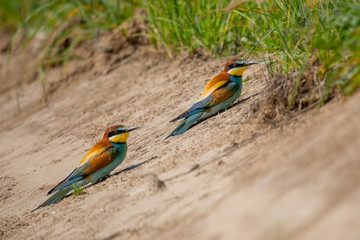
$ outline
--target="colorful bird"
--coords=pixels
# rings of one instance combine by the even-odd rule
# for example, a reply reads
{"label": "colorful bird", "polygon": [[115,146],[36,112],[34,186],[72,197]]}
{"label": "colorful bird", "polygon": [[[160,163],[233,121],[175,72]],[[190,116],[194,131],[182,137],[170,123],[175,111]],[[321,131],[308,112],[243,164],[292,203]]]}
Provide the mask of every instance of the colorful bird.
{"label": "colorful bird", "polygon": [[173,132],[170,133],[164,140],[172,136],[176,136],[185,132],[196,122],[207,118],[226,108],[240,96],[242,88],[242,75],[249,65],[258,64],[255,62],[247,62],[243,60],[238,60],[234,59],[228,61],[225,66],[224,71],[215,77],[206,85],[205,89],[201,95],[199,100],[186,111],[174,119],[169,122],[173,122],[184,118],[184,119]]}
{"label": "colorful bird", "polygon": [[61,200],[69,191],[86,185],[89,183],[93,183],[109,175],[116,167],[122,163],[126,155],[127,150],[127,146],[126,142],[129,136],[129,132],[139,128],[137,127],[127,128],[121,124],[117,126],[112,126],[107,129],[102,139],[98,143],[93,146],[72,173],[55,187],[48,192],[48,194],[56,193],[50,197],[50,198],[33,210],[34,211],[39,208],[52,204]]}

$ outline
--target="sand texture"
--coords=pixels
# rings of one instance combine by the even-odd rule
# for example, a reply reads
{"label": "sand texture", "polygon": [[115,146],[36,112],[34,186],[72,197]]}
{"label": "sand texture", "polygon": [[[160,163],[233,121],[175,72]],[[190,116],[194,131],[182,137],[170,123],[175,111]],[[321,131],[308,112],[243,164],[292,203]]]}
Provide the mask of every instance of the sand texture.
{"label": "sand texture", "polygon": [[[20,89],[16,87],[20,76],[31,63],[36,46],[14,56],[8,71],[6,67],[6,52],[1,52],[0,63],[0,170],[0,239],[236,239],[259,240],[270,239],[359,239],[360,201],[360,93],[346,99],[336,98],[320,109],[315,109],[277,123],[265,121],[261,112],[261,98],[270,80],[263,65],[250,66],[243,77],[250,80],[244,83],[240,102],[233,107],[198,124],[182,135],[162,141],[178,124],[168,122],[184,111],[196,101],[208,81],[222,71],[227,58],[212,60],[200,54],[189,55],[170,60],[148,45],[139,43],[132,45],[125,43],[115,51],[107,51],[114,37],[110,35],[79,49],[88,60],[81,62],[70,62],[62,74],[60,67],[52,68],[48,73],[45,92],[37,75],[24,77]],[[48,198],[45,194],[74,169],[86,153],[102,136],[107,127],[115,124],[124,124],[128,126],[141,126],[139,130],[131,132],[128,142],[128,154],[123,164],[119,166],[107,180],[86,188],[85,194],[67,197],[59,203],[30,212]],[[19,92],[20,112],[15,101]]]}

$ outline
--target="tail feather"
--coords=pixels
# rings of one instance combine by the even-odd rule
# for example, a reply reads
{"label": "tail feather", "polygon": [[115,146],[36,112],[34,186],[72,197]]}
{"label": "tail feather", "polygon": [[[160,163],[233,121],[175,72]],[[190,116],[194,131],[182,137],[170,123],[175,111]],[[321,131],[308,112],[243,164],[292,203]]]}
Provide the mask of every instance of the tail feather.
{"label": "tail feather", "polygon": [[196,110],[189,111],[191,110],[189,110],[183,113],[177,117],[169,121],[172,122],[173,122],[183,118],[186,118],[199,112],[203,111],[203,109],[198,109]]}
{"label": "tail feather", "polygon": [[37,209],[31,210],[34,211],[42,207],[50,205],[54,203],[58,202],[65,197],[67,193],[71,191],[73,188],[73,186],[68,186],[58,191],[53,195],[50,197],[43,203],[36,208]]}
{"label": "tail feather", "polygon": [[56,192],[43,203],[36,208],[37,209],[32,210],[32,212],[42,207],[47,206],[60,201],[61,200],[72,190],[75,188],[84,186],[90,182],[86,180],[81,180],[81,181],[65,187],[61,189]]}
{"label": "tail feather", "polygon": [[186,118],[179,124],[177,128],[168,135],[164,140],[168,139],[169,137],[179,135],[187,131],[193,124],[194,123],[202,116],[203,112],[198,112],[200,113],[196,113]]}
{"label": "tail feather", "polygon": [[54,192],[55,192],[64,188],[73,184],[78,181],[83,180],[81,179],[87,176],[85,174],[81,176],[74,178],[73,178],[69,180],[69,178],[73,172],[76,172],[74,171],[78,169],[75,169],[70,175],[56,186],[47,193],[48,195],[53,193]]}

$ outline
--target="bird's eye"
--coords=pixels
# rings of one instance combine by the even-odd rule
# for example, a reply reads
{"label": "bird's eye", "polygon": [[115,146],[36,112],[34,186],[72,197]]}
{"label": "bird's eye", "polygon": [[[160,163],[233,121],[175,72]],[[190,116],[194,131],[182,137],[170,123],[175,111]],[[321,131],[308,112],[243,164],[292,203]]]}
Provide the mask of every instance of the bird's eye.
{"label": "bird's eye", "polygon": [[121,132],[119,130],[115,130],[114,132],[115,134],[119,134]]}

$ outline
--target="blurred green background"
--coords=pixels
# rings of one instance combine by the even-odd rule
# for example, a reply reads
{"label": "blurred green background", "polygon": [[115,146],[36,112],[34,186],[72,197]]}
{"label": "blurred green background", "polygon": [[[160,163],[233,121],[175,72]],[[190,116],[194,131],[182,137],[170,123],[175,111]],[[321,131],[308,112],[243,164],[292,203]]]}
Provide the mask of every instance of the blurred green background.
{"label": "blurred green background", "polygon": [[[43,44],[44,60],[40,67],[44,67],[45,62],[54,61],[65,64],[71,57],[72,51],[78,43],[101,36],[102,33],[118,27],[125,21],[130,21],[135,17],[145,21],[147,30],[146,37],[155,47],[164,50],[171,59],[186,52],[192,52],[201,49],[205,51],[212,57],[235,55],[241,57],[256,45],[253,55],[256,59],[266,64],[271,75],[286,75],[297,70],[300,76],[294,84],[295,89],[299,84],[300,80],[307,71],[315,71],[319,82],[324,82],[325,89],[322,95],[322,103],[327,100],[331,91],[335,88],[341,89],[344,94],[348,95],[354,92],[360,84],[360,5],[359,1],[331,0],[326,1],[292,0],[238,1],[222,0],[216,1],[194,0],[190,1],[182,0],[145,0],[141,1],[131,0],[98,0],[94,1],[80,0],[63,0],[47,1],[43,0],[13,1],[0,0],[0,27],[5,31],[11,32],[14,41],[20,34],[26,35],[23,47],[40,33],[44,36],[44,41],[52,40]],[[73,39],[65,51],[58,51],[61,41],[69,36]],[[135,12],[144,8],[146,16],[139,17]],[[129,37],[126,32],[123,37]]]}

